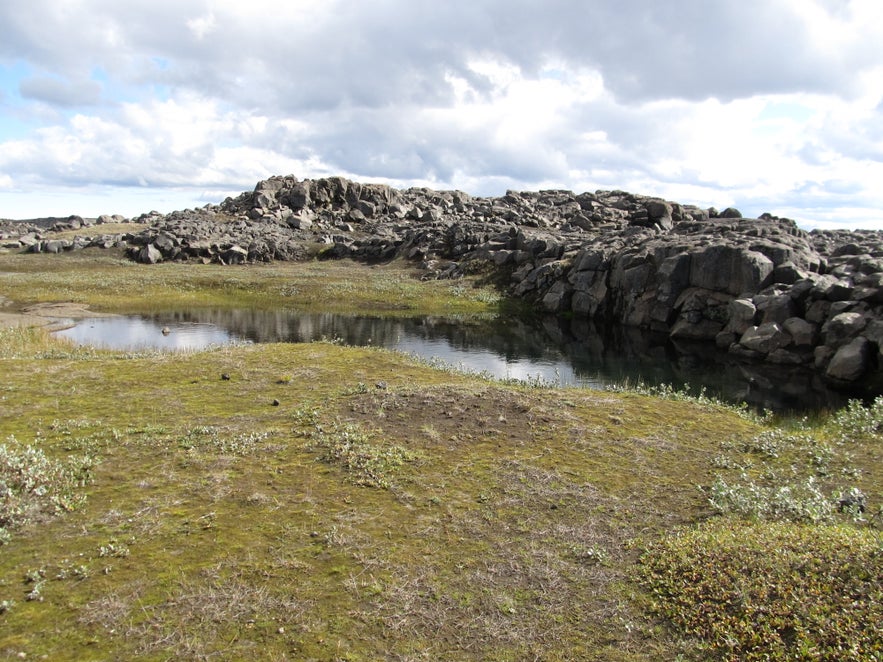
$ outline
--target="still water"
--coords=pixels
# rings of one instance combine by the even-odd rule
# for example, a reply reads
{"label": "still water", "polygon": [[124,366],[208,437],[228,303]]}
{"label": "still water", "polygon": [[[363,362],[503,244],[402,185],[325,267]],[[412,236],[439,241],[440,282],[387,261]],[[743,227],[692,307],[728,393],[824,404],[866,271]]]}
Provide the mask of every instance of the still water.
{"label": "still water", "polygon": [[561,385],[581,385],[601,388],[624,383],[667,384],[718,397],[776,411],[807,411],[843,407],[848,395],[828,389],[817,376],[805,369],[742,363],[709,345],[674,343],[666,337],[633,330],[602,333],[591,322],[573,322],[553,318],[537,321],[514,319],[456,319],[432,317],[398,319],[330,314],[308,314],[286,311],[228,310],[195,310],[148,315],[85,319],[58,333],[76,342],[117,349],[191,350],[231,343],[300,342],[335,339],[349,345],[384,347],[440,362],[466,371],[487,373],[495,377],[549,382]]}

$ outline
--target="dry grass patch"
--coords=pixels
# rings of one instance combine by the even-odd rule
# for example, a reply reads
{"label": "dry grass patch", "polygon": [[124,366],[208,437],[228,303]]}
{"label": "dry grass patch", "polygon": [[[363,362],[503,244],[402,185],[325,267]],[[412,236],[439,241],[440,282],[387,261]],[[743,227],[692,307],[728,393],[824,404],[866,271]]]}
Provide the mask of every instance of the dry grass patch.
{"label": "dry grass patch", "polygon": [[[0,556],[0,656],[57,659],[214,659],[425,660],[613,660],[702,659],[705,643],[646,610],[653,586],[635,582],[635,564],[646,549],[645,564],[714,557],[709,540],[697,534],[686,551],[668,536],[714,516],[708,490],[718,475],[731,483],[744,472],[754,480],[774,480],[786,470],[827,471],[829,485],[846,478],[867,495],[867,527],[880,498],[881,473],[876,423],[857,410],[833,428],[813,429],[819,443],[804,443],[801,436],[763,437],[765,426],[712,403],[501,383],[429,368],[394,353],[326,344],[234,347],[182,355],[78,353],[34,335],[0,352],[0,436],[38,447],[55,463],[88,453],[98,460],[81,509],[36,525],[17,528]],[[733,574],[744,558],[730,548],[719,571]]]}
{"label": "dry grass patch", "polygon": [[412,266],[403,262],[371,266],[346,260],[315,262],[285,262],[231,266],[172,262],[146,266],[129,261],[117,250],[87,249],[61,255],[27,254],[0,254],[0,294],[20,306],[46,302],[75,302],[90,305],[97,310],[134,313],[186,308],[259,309],[295,308],[302,311],[355,313],[369,311],[373,314],[392,315],[419,315],[494,314],[501,303],[499,293],[474,279],[458,281],[421,281]]}
{"label": "dry grass patch", "polygon": [[204,569],[195,580],[183,577],[176,581],[171,591],[158,599],[149,595],[149,586],[143,582],[89,602],[81,610],[79,622],[88,627],[98,628],[103,636],[122,641],[127,649],[139,658],[204,660],[255,657],[259,659],[284,659],[288,640],[286,633],[297,634],[298,628],[310,606],[273,591],[267,583],[220,565]]}

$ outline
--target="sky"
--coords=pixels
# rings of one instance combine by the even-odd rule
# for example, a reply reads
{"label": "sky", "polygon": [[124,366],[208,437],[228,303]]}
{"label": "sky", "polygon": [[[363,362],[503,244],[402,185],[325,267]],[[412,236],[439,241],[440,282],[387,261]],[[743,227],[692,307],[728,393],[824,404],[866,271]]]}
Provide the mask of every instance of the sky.
{"label": "sky", "polygon": [[462,190],[475,195],[502,195],[509,189],[624,190],[702,207],[738,207],[746,217],[768,212],[795,219],[803,228],[883,228],[883,2],[875,0],[272,0],[3,0],[0,13],[0,218],[164,212],[222,202],[272,175],[293,175],[302,179],[338,175],[359,181]]}

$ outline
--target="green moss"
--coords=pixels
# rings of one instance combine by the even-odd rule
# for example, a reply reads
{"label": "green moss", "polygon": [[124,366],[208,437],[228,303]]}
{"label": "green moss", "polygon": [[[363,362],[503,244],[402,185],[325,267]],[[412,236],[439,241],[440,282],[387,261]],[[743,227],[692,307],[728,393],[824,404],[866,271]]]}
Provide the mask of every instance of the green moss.
{"label": "green moss", "polygon": [[[645,397],[505,385],[431,368],[386,351],[329,344],[246,346],[182,355],[127,355],[108,352],[44,359],[46,340],[36,336],[34,357],[23,348],[2,362],[6,389],[0,429],[56,458],[88,452],[100,459],[82,509],[38,526],[16,529],[0,560],[0,599],[16,602],[5,614],[0,650],[64,658],[198,656],[218,652],[235,659],[259,645],[266,654],[327,658],[342,651],[358,660],[425,650],[440,657],[516,659],[551,651],[550,659],[566,659],[571,650],[602,650],[613,637],[624,646],[635,637],[625,624],[642,622],[625,595],[609,589],[629,565],[628,539],[639,530],[667,525],[671,515],[658,514],[678,503],[677,520],[702,507],[702,498],[681,475],[702,471],[706,429],[718,418],[730,427],[750,426],[728,412],[704,413],[683,402],[656,403]],[[321,428],[332,441],[342,429],[358,432],[360,462],[317,462],[328,451],[302,432]],[[36,565],[47,569],[40,602],[27,600],[26,571]],[[363,472],[389,489],[374,490],[352,483]],[[213,618],[225,609],[238,616],[223,628]],[[625,619],[611,631],[610,609]],[[125,547],[127,555],[100,552]],[[387,388],[357,387],[384,381]]]}
{"label": "green moss", "polygon": [[409,265],[401,263],[370,266],[350,261],[332,261],[231,266],[184,263],[163,263],[149,266],[133,264],[114,251],[89,250],[58,256],[15,254],[0,255],[0,294],[19,304],[66,301],[89,304],[96,309],[111,312],[148,312],[172,308],[194,307],[279,309],[287,308],[310,312],[368,312],[386,315],[440,315],[493,313],[499,306],[502,299],[492,287],[479,285],[477,280],[453,281],[422,281]]}
{"label": "green moss", "polygon": [[[75,486],[85,502],[72,513],[13,526],[0,558],[0,657],[67,659],[314,659],[653,660],[706,655],[714,636],[660,626],[659,613],[683,628],[658,594],[670,576],[654,574],[685,559],[720,559],[720,574],[733,578],[751,557],[730,546],[720,528],[669,536],[714,514],[707,491],[717,478],[774,481],[792,467],[818,475],[821,456],[827,489],[847,478],[869,498],[864,524],[836,512],[834,528],[734,528],[756,549],[797,534],[796,541],[844,539],[848,562],[880,563],[869,549],[874,504],[881,503],[879,441],[864,434],[844,441],[846,423],[766,436],[765,424],[709,401],[495,382],[424,365],[392,352],[324,343],[238,346],[184,354],[122,353],[72,348],[37,330],[0,331],[0,440],[14,436],[18,447],[32,446],[60,467],[83,455],[95,458],[90,484]],[[408,301],[432,301],[417,282],[355,265],[307,264],[302,274],[258,268],[133,267],[100,259],[91,274],[121,279],[120,297],[103,281],[91,288],[85,274],[66,290],[75,262],[5,262],[0,292],[22,295],[33,282],[35,297],[60,301],[63,292],[120,307],[137,287],[158,294],[171,283],[187,297],[246,302],[272,301],[284,279],[329,279],[297,304],[377,275],[377,299],[401,292]],[[790,556],[771,556],[772,572],[793,576]],[[708,622],[728,613],[725,602],[709,602]],[[643,583],[634,582],[636,563],[645,548]],[[842,604],[823,595],[819,615]],[[441,286],[439,301],[452,301],[449,284]],[[467,291],[452,294],[456,302],[473,296]],[[651,597],[660,611],[646,610]]]}

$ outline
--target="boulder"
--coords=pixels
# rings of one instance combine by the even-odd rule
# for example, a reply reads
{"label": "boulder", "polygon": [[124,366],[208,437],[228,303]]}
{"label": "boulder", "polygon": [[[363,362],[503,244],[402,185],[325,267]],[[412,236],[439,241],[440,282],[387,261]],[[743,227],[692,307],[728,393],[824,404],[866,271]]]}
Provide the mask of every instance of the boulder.
{"label": "boulder", "polygon": [[756,295],[753,300],[756,306],[757,310],[761,315],[761,322],[764,323],[776,322],[781,324],[786,320],[794,316],[796,312],[796,306],[792,298],[786,294]]}
{"label": "boulder", "polygon": [[42,252],[55,254],[62,253],[69,244],[69,243],[63,240],[49,240],[43,242],[42,248]]}
{"label": "boulder", "polygon": [[683,292],[676,302],[675,307],[679,312],[670,334],[672,338],[699,340],[714,340],[723,327],[727,319],[727,310],[732,299],[730,295],[698,288],[689,288]]}
{"label": "boulder", "polygon": [[871,351],[869,341],[863,337],[858,337],[839,348],[831,359],[825,372],[825,376],[832,380],[839,382],[853,382],[864,376],[871,366]]}
{"label": "boulder", "polygon": [[790,335],[786,332],[776,323],[767,323],[759,326],[753,326],[747,329],[740,339],[739,344],[743,347],[754,352],[765,355],[769,354],[775,350],[787,347],[792,341]]}
{"label": "boulder", "polygon": [[300,213],[289,215],[285,220],[290,228],[300,230],[308,230],[312,228],[314,223],[313,224],[314,215],[310,212],[302,209]]}
{"label": "boulder", "polygon": [[152,245],[156,247],[162,253],[164,257],[168,258],[175,250],[179,243],[178,238],[167,232],[160,232],[153,240]]}
{"label": "boulder", "polygon": [[805,271],[797,267],[792,261],[789,260],[778,264],[774,269],[772,276],[772,282],[777,283],[792,285],[806,278],[809,274]]}
{"label": "boulder", "polygon": [[855,312],[844,312],[835,316],[822,327],[822,331],[825,340],[825,344],[835,349],[845,344],[855,337],[864,330],[868,323],[868,319],[863,314]]}
{"label": "boulder", "polygon": [[608,291],[606,275],[607,271],[581,271],[572,282],[574,289],[571,300],[571,310],[576,317],[596,317],[604,308],[606,304]]}
{"label": "boulder", "polygon": [[544,311],[550,313],[561,313],[569,309],[572,292],[570,285],[565,281],[557,281],[543,298],[541,302]]}
{"label": "boulder", "polygon": [[883,352],[883,320],[877,319],[873,319],[869,323],[861,333],[862,336],[866,338],[877,347],[879,351]]}
{"label": "boulder", "polygon": [[310,202],[310,181],[303,181],[294,184],[289,190],[286,197],[286,203],[293,211],[299,211],[307,207]]}
{"label": "boulder", "polygon": [[18,236],[17,241],[20,247],[27,248],[34,246],[39,240],[37,238],[35,233],[31,232]]}
{"label": "boulder", "polygon": [[[336,177],[300,181],[292,176],[277,176],[258,183],[253,190],[203,208],[162,214],[153,211],[133,219],[145,229],[120,235],[97,235],[62,241],[51,233],[89,225],[80,217],[43,219],[40,226],[0,223],[0,246],[55,253],[83,247],[124,247],[131,258],[148,264],[177,258],[228,263],[304,258],[323,245],[322,258],[343,257],[365,260],[410,259],[416,263],[454,265],[449,269],[426,268],[426,277],[452,277],[488,269],[488,278],[511,284],[508,293],[541,310],[614,325],[633,326],[669,333],[672,338],[711,339],[734,355],[787,364],[814,359],[820,373],[842,381],[857,370],[844,368],[856,355],[868,358],[866,370],[876,370],[883,343],[883,233],[841,230],[802,231],[793,221],[766,214],[760,219],[747,219],[731,207],[719,213],[618,190],[576,194],[567,190],[509,191],[503,197],[479,198],[456,191],[438,191],[416,187],[401,191],[382,184],[363,184]],[[126,219],[104,215],[98,221],[101,225]]]}
{"label": "boulder", "polygon": [[575,273],[589,270],[596,271],[607,269],[610,263],[610,256],[606,251],[593,249],[581,249],[573,261],[572,271]]}
{"label": "boulder", "polygon": [[812,298],[817,299],[823,299],[834,302],[841,301],[846,301],[850,299],[855,285],[850,280],[843,278],[839,278],[833,275],[827,274],[817,281],[817,282],[811,293]]}
{"label": "boulder", "polygon": [[673,208],[671,204],[660,200],[651,200],[646,203],[644,207],[636,209],[632,212],[629,218],[629,223],[634,226],[656,228],[664,230],[670,230],[673,226]]}
{"label": "boulder", "polygon": [[816,344],[818,335],[817,330],[817,326],[799,317],[793,317],[784,321],[782,325],[783,329],[791,336],[794,345],[798,347],[811,347]]}
{"label": "boulder", "polygon": [[829,318],[831,309],[831,302],[824,300],[814,300],[806,309],[804,317],[807,321],[818,324],[822,324]]}
{"label": "boulder", "polygon": [[163,258],[161,251],[155,246],[152,244],[148,244],[139,251],[137,259],[139,263],[148,264],[155,264],[161,262]]}
{"label": "boulder", "polygon": [[728,309],[728,321],[724,331],[736,334],[740,336],[747,330],[755,324],[755,319],[757,310],[752,300],[745,298],[739,298],[730,302]]}
{"label": "boulder", "polygon": [[724,292],[734,295],[748,294],[759,291],[771,275],[774,268],[772,261],[762,254],[738,247],[725,244],[716,244],[708,247],[692,255],[691,263],[690,284],[695,287]]}
{"label": "boulder", "polygon": [[247,261],[248,257],[248,251],[240,246],[234,245],[224,250],[220,255],[220,258],[223,263],[228,265],[241,264]]}
{"label": "boulder", "polygon": [[656,300],[661,304],[669,309],[674,307],[678,299],[690,283],[691,259],[689,253],[680,253],[664,259],[657,270],[657,277]]}
{"label": "boulder", "polygon": [[803,354],[783,348],[777,348],[765,356],[767,362],[779,365],[800,365],[807,362],[811,356],[807,353]]}

